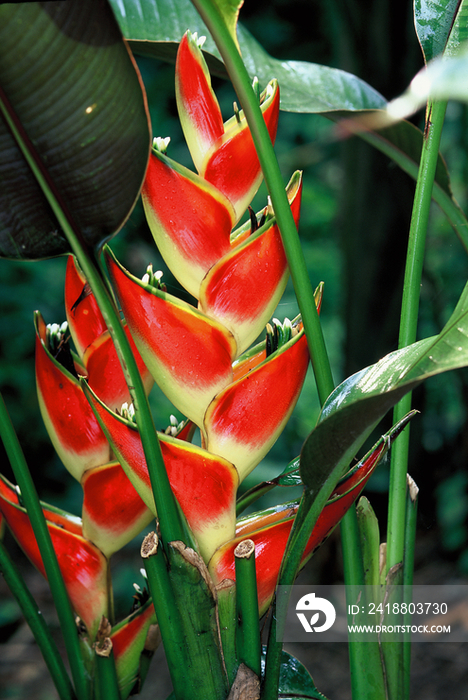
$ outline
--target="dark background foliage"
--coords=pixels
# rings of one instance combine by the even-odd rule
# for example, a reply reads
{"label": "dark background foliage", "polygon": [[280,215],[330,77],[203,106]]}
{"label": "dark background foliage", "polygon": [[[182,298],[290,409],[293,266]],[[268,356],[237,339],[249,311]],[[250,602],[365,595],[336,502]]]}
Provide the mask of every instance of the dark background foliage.
{"label": "dark background foliage", "polygon": [[[332,124],[321,116],[281,113],[276,147],[285,182],[296,168],[304,170],[304,189],[300,233],[312,282],[326,281],[322,318],[336,383],[352,373],[397,348],[402,281],[414,186],[414,182],[384,156],[357,139],[337,140]],[[414,28],[410,0],[331,0],[324,2],[301,0],[247,0],[241,12],[241,20],[269,53],[278,58],[304,60],[334,66],[357,74],[389,99],[400,94],[423,63]],[[468,575],[468,446],[467,417],[468,375],[465,370],[432,379],[414,395],[414,404],[422,413],[413,423],[410,471],[420,488],[417,572],[437,565],[447,581],[451,576]],[[0,385],[42,498],[79,514],[81,489],[67,474],[56,457],[41,422],[35,393],[33,310],[40,309],[47,323],[64,320],[63,298],[64,258],[33,263],[22,263],[0,260]],[[438,332],[449,315],[466,280],[466,254],[440,211],[433,207],[421,297],[420,338]],[[154,136],[171,136],[170,157],[191,165],[178,123],[175,104],[173,66],[142,57],[139,64],[148,93]],[[314,383],[310,375],[291,422],[268,457],[254,473],[248,483],[276,475],[298,453],[319,412]],[[461,206],[466,210],[468,172],[467,109],[459,104],[449,104],[441,149],[452,177],[452,187]],[[147,227],[139,204],[112,246],[120,260],[135,274],[142,274],[149,262],[164,269]],[[328,542],[307,568],[309,579],[328,582],[342,578],[338,535]],[[365,491],[380,518],[382,536],[385,540],[388,471],[383,464]],[[167,425],[171,406],[156,389],[151,400],[158,428]],[[126,600],[135,574],[117,561],[116,594],[125,591]],[[230,115],[234,96],[229,85],[217,78],[214,82],[226,118]],[[280,318],[296,314],[292,290],[289,286],[276,315]],[[0,603],[0,622],[17,619],[8,602]],[[166,271],[165,276],[170,292],[177,284]],[[266,196],[263,188],[257,197],[259,209]],[[421,113],[413,119],[420,126]],[[10,477],[8,465],[1,469]]]}

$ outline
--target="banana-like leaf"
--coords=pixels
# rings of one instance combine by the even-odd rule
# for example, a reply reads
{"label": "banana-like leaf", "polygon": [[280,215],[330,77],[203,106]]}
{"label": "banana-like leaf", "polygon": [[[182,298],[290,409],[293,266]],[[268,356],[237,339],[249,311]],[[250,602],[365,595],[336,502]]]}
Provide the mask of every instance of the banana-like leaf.
{"label": "banana-like leaf", "polygon": [[387,411],[397,403],[402,396],[430,376],[468,365],[468,288],[467,284],[451,317],[439,335],[418,342],[388,355],[377,363],[351,376],[332,392],[324,405],[317,425],[305,442],[301,455],[301,477],[309,493],[315,493],[327,483],[336,482],[370,433]]}
{"label": "banana-like leaf", "polygon": [[429,100],[445,100],[456,99],[464,102],[468,102],[468,90],[466,80],[468,57],[467,43],[468,37],[468,0],[445,0],[434,2],[430,0],[417,0],[415,4],[415,17],[416,27],[426,61],[429,61],[428,66],[418,73],[402,96],[389,103],[387,112],[393,120],[405,118],[420,108]]}
{"label": "banana-like leaf", "polygon": [[[386,101],[376,90],[359,78],[344,71],[317,64],[298,61],[281,61],[270,56],[243,26],[238,24],[238,39],[243,59],[250,76],[258,78],[263,89],[274,76],[281,85],[281,108],[289,111],[310,112],[323,112],[342,109],[375,109],[384,108]],[[134,51],[165,60],[174,60],[178,44],[187,29],[207,37],[204,47],[210,69],[215,74],[226,76],[226,72],[219,58],[219,53],[209,35],[208,30],[189,0],[110,0],[123,34]],[[237,5],[226,0],[217,0],[218,5]]]}
{"label": "banana-like leaf", "polygon": [[[55,2],[6,4],[0,5],[0,106],[6,119],[17,131],[27,152],[47,179],[47,185],[88,245],[97,246],[115,234],[127,218],[138,195],[145,172],[150,148],[150,132],[146,101],[135,65],[107,3],[90,0],[68,0]],[[17,142],[4,122],[0,120],[0,255],[4,257],[37,259],[65,253],[69,250],[67,242]]]}
{"label": "banana-like leaf", "polygon": [[457,11],[460,4],[460,0],[415,0],[414,5],[414,12],[415,28],[426,63],[443,52],[445,48],[454,23],[454,16]]}

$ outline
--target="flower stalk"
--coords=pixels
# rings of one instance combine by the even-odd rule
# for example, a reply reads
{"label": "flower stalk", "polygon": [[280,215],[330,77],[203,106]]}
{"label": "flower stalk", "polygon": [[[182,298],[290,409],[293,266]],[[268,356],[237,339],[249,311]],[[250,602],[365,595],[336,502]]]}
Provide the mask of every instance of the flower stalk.
{"label": "flower stalk", "polygon": [[239,543],[234,551],[237,592],[237,650],[239,663],[243,663],[249,668],[260,678],[261,674],[261,637],[260,633],[256,570],[255,563],[255,543],[248,539]]}

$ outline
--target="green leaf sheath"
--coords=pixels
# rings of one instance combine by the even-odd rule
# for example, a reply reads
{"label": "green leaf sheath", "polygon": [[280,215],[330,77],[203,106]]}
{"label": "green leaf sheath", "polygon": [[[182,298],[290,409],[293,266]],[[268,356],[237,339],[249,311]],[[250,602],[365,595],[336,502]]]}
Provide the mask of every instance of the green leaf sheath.
{"label": "green leaf sheath", "polygon": [[261,673],[260,657],[261,653],[258,600],[255,558],[255,545],[250,539],[240,543],[234,551],[235,561],[237,596],[237,617],[238,621],[237,638],[237,646],[239,663],[245,663],[259,678]]}

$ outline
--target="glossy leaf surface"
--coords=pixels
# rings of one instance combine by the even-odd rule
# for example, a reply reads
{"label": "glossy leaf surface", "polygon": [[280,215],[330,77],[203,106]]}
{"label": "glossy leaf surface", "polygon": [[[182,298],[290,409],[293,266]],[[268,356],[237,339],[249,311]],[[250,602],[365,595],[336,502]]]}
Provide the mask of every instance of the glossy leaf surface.
{"label": "glossy leaf surface", "polygon": [[[290,654],[283,650],[281,653],[281,662],[278,692],[282,700],[293,700],[293,698],[301,698],[304,700],[327,700],[325,696],[318,691],[310,674],[300,661]],[[262,654],[262,672],[264,672],[266,648],[264,646]]]}
{"label": "glossy leaf surface", "polygon": [[415,0],[414,5],[414,12],[415,28],[426,63],[431,60],[444,51],[453,23],[454,17],[461,0]]}
{"label": "glossy leaf surface", "polygon": [[[263,88],[273,76],[279,81],[281,92],[281,108],[289,111],[320,112],[343,109],[376,109],[384,107],[385,99],[369,85],[350,73],[318,64],[296,61],[281,61],[268,55],[265,51],[246,29],[238,24],[238,35],[242,56],[252,79],[257,76]],[[188,0],[110,0],[124,36],[128,39],[133,50],[159,58],[174,60],[178,44],[187,29],[208,37],[204,49],[209,54],[208,59],[211,71],[226,76],[224,68],[206,27]],[[159,21],[164,17],[164,22]]]}
{"label": "glossy leaf surface", "polygon": [[[0,86],[14,113],[13,120],[22,125],[29,140],[28,151],[35,150],[44,166],[60,200],[62,210],[66,208],[89,245],[96,246],[116,233],[128,216],[139,193],[149,155],[150,137],[146,103],[137,72],[107,3],[73,0],[69,2],[1,4],[0,9]],[[65,253],[69,248],[35,178],[3,121],[0,125],[1,201],[0,256],[35,259]]]}

